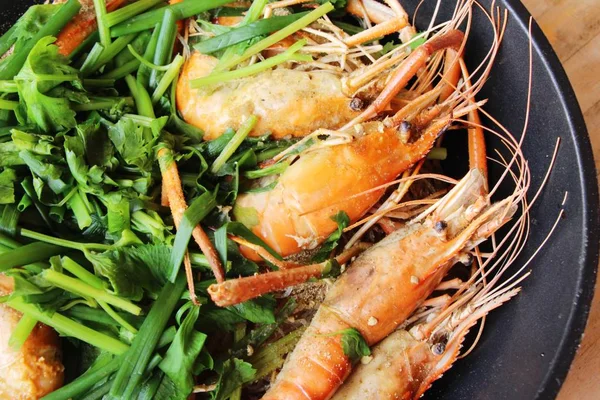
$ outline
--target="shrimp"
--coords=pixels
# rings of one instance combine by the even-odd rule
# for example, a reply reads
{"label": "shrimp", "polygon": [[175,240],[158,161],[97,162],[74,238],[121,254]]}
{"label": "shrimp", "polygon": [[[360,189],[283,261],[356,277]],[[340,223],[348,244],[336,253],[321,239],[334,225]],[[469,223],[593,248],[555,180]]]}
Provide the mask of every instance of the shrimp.
{"label": "shrimp", "polygon": [[[509,221],[523,195],[523,191],[518,191],[511,196],[495,204],[490,204],[489,196],[485,192],[485,181],[479,169],[472,169],[449,193],[433,207],[428,217],[421,222],[418,218],[371,247],[358,257],[332,286],[309,327],[292,353],[288,358],[281,372],[265,396],[264,400],[305,398],[314,399],[328,399],[333,395],[352,371],[352,362],[342,349],[340,332],[349,328],[357,329],[369,346],[376,344],[393,332],[434,291],[450,268],[476,246]],[[209,288],[212,297],[217,291]]]}
{"label": "shrimp", "polygon": [[415,325],[410,330],[402,329],[396,330],[373,348],[371,356],[358,364],[348,379],[331,399],[333,400],[370,399],[417,399],[457,360],[462,343],[470,328],[492,310],[500,306],[518,293],[521,289],[515,288],[497,297],[490,297],[482,302],[472,301],[454,311],[440,326],[434,335],[425,338],[420,332],[421,325]]}
{"label": "shrimp", "polygon": [[[306,152],[280,176],[274,189],[270,191],[240,195],[235,205],[234,215],[283,257],[316,247],[326,237],[338,227],[331,217],[343,210],[354,221],[366,213],[379,199],[385,191],[385,185],[425,156],[432,147],[438,137],[450,124],[451,118],[461,116],[461,111],[455,106],[460,97],[455,97],[442,104],[435,105],[436,114],[430,112],[429,107],[433,106],[446,84],[442,83],[420,96],[404,107],[394,116],[388,120],[363,123],[365,119],[371,118],[383,110],[401,89],[434,52],[449,47],[459,48],[464,38],[460,31],[450,30],[426,42],[407,58],[389,77],[390,83],[375,101],[343,129],[338,132],[350,142],[329,147],[326,140],[321,147]],[[257,258],[251,250],[243,249],[245,256]],[[324,131],[317,131],[311,135],[316,136]],[[351,134],[353,129],[356,134],[356,138]]]}
{"label": "shrimp", "polygon": [[[60,54],[67,56],[73,52],[86,38],[96,30],[97,25],[94,11],[93,0],[80,0],[82,7],[79,13],[62,30],[57,37],[56,44],[59,48]],[[108,12],[112,11],[120,7],[128,1],[126,0],[106,0],[106,7]],[[55,1],[56,4],[63,1]]]}
{"label": "shrimp", "polygon": [[[309,64],[300,64],[295,69],[284,67],[263,72],[250,77],[213,85],[208,89],[192,89],[190,81],[210,74],[218,63],[217,58],[195,51],[185,63],[178,81],[176,95],[177,106],[185,121],[202,129],[205,133],[204,139],[211,140],[217,138],[228,128],[238,129],[242,122],[252,115],[259,116],[259,121],[251,136],[259,136],[269,132],[274,139],[290,136],[302,137],[318,129],[338,129],[359,115],[363,101],[354,97],[354,88],[350,90],[343,85],[343,77],[349,74],[345,70],[359,70],[354,75],[370,75],[369,81],[385,70],[385,66],[375,65],[364,68],[359,58],[366,54],[374,61],[372,54],[382,49],[379,45],[359,46],[373,39],[408,27],[408,16],[395,0],[386,0],[390,7],[370,0],[363,4],[365,9],[374,9],[366,15],[380,24],[351,37],[330,23],[322,20],[318,24],[319,30],[307,28],[295,36],[309,38],[315,53],[334,53],[317,60],[320,67],[313,67]],[[287,0],[269,4],[265,13],[269,13],[276,7],[306,2],[306,0]],[[363,16],[363,8],[355,0],[347,9],[356,15]],[[294,38],[288,37],[269,50],[270,53],[295,42]],[[234,23],[240,21],[227,19],[219,22]]]}
{"label": "shrimp", "polygon": [[[64,368],[62,364],[59,338],[55,331],[49,327],[40,323],[36,325],[20,349],[16,350],[9,345],[9,340],[22,315],[18,312],[4,305],[0,305],[0,399],[38,399],[62,386],[64,375]],[[0,275],[0,291],[2,295],[9,295],[14,290],[14,283],[12,279],[4,275]]]}

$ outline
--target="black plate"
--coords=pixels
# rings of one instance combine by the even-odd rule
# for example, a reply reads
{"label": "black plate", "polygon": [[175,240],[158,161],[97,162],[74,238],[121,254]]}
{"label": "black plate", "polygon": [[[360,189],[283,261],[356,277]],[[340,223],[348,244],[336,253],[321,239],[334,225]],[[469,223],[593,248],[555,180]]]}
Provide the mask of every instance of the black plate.
{"label": "black plate", "polygon": [[[532,211],[532,233],[526,249],[516,264],[526,261],[550,229],[558,213],[564,194],[568,192],[565,216],[552,237],[531,266],[533,273],[524,284],[523,292],[488,318],[483,336],[476,350],[467,358],[459,361],[426,395],[431,399],[547,399],[555,397],[567,373],[584,331],[595,284],[599,245],[599,213],[598,190],[592,152],[584,122],[574,94],[560,62],[538,26],[533,23],[534,59],[532,103],[529,127],[523,146],[532,171],[532,195],[544,176],[558,136],[562,139],[559,154],[546,188]],[[506,35],[490,79],[479,97],[491,99],[485,108],[514,133],[521,133],[524,121],[528,82],[528,26],[530,15],[518,0],[497,1],[510,12]],[[476,16],[466,53],[471,64],[487,50],[491,37],[490,28],[480,14]],[[0,19],[5,30],[32,2],[9,0],[0,0]],[[419,11],[418,26],[423,26],[431,14],[434,1],[429,0]],[[443,1],[439,20],[449,17],[455,2]],[[402,4],[412,13],[416,0],[402,0]],[[446,164],[463,164],[463,160],[451,159]],[[486,0],[481,2],[487,9],[490,2]],[[492,177],[499,172],[492,169]]]}

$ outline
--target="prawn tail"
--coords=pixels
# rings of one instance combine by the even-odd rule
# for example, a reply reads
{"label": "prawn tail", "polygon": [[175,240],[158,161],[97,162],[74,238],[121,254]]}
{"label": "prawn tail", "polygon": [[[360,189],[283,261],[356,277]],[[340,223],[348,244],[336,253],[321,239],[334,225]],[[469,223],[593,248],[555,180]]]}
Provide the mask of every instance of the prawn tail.
{"label": "prawn tail", "polygon": [[[478,306],[467,305],[462,313],[467,315],[462,318],[458,316],[458,321],[455,328],[453,329],[447,342],[444,347],[437,346],[437,350],[443,348],[443,353],[432,368],[427,376],[421,383],[419,388],[414,394],[414,399],[418,399],[432,386],[433,382],[442,377],[443,373],[450,369],[459,356],[465,337],[473,326],[490,312],[499,307],[519,293],[521,289],[517,287],[502,294]],[[449,318],[449,324],[452,324],[457,317],[453,316]]]}
{"label": "prawn tail", "polygon": [[263,398],[263,400],[309,399],[314,400],[329,399],[337,390],[352,370],[352,363],[343,350],[341,340],[342,333],[351,326],[330,309],[322,306],[305,332],[294,350],[288,357],[281,371],[272,385]]}

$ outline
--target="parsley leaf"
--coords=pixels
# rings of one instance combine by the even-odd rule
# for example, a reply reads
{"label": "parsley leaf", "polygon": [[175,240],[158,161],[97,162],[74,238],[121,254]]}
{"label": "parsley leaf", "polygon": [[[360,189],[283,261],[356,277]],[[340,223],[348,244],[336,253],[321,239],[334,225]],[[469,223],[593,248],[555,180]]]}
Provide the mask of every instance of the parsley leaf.
{"label": "parsley leaf", "polygon": [[345,228],[350,224],[350,220],[347,214],[343,211],[339,211],[336,215],[330,218],[338,224],[337,230],[332,233],[323,243],[318,251],[313,257],[312,261],[316,263],[324,261],[329,258],[329,254],[336,248]]}
{"label": "parsley leaf", "polygon": [[15,77],[22,106],[25,108],[28,121],[34,123],[46,132],[54,132],[75,127],[75,112],[71,109],[69,99],[62,97],[52,97],[47,95],[50,90],[65,81],[72,81],[77,80],[77,70],[69,66],[66,58],[58,53],[58,47],[52,44],[56,39],[52,37],[45,37],[36,44],[31,51],[22,69]]}

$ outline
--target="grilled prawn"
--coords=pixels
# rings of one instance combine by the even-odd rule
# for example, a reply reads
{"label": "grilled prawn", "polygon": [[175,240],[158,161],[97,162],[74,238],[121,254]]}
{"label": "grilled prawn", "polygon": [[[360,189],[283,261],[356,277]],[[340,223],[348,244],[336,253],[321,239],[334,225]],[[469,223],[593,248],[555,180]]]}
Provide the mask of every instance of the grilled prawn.
{"label": "grilled prawn", "polygon": [[[182,116],[187,122],[200,128],[205,132],[205,139],[212,140],[219,136],[228,128],[237,129],[251,114],[260,118],[251,135],[258,136],[270,133],[272,138],[303,137],[318,129],[338,129],[359,115],[364,103],[361,89],[385,80],[386,63],[376,63],[373,54],[382,49],[379,45],[360,46],[375,38],[399,31],[406,32],[401,36],[406,41],[411,40],[415,30],[408,23],[408,16],[396,0],[385,0],[389,7],[371,0],[361,4],[356,0],[349,2],[348,11],[362,17],[364,9],[368,10],[365,17],[378,24],[372,28],[358,34],[351,36],[327,21],[321,20],[315,28],[307,28],[295,37],[289,37],[279,43],[267,53],[276,53],[287,47],[301,37],[310,41],[304,51],[319,55],[315,62],[277,68],[250,77],[213,85],[209,88],[193,89],[190,85],[191,80],[209,75],[219,63],[217,58],[194,51],[182,69],[177,88],[177,106]],[[267,14],[275,8],[305,3],[309,0],[293,0],[273,3],[267,6]],[[237,19],[228,18],[216,21],[222,23],[237,23]],[[361,59],[366,53],[370,60],[366,66]],[[399,52],[401,59],[407,55],[403,52]]]}

